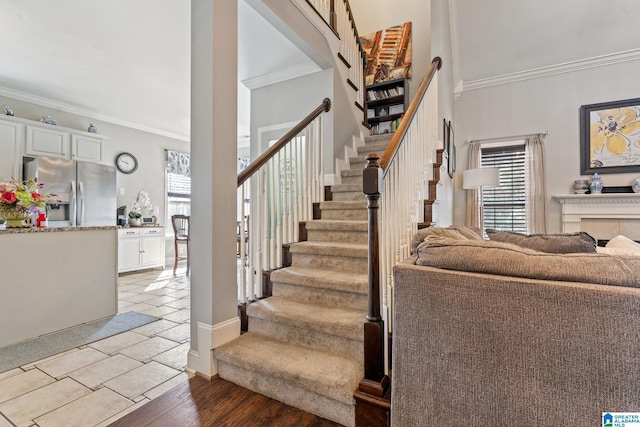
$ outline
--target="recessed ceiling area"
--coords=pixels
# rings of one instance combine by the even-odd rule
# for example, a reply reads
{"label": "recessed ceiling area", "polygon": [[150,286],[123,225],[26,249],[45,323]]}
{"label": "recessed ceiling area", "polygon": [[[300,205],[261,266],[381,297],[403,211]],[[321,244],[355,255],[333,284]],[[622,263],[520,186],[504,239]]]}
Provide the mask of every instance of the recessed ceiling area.
{"label": "recessed ceiling area", "polygon": [[[107,121],[185,140],[190,138],[190,2],[183,0],[112,0],[108,2],[95,2],[79,0],[0,0],[0,39],[0,94]],[[282,70],[293,70],[301,75],[319,70],[318,66],[242,0],[239,0],[238,75],[239,82],[275,82],[283,78]],[[249,135],[249,90],[239,83],[239,135]]]}

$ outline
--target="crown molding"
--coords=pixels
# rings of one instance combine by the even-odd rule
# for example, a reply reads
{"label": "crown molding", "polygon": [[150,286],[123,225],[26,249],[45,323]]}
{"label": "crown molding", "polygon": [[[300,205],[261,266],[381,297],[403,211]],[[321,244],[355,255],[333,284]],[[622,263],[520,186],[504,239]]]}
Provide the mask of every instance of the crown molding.
{"label": "crown molding", "polygon": [[464,90],[468,91],[480,89],[522,81],[541,78],[566,73],[570,73],[593,68],[633,61],[640,60],[640,48],[626,51],[574,61],[513,73],[482,79],[472,80],[464,82]]}
{"label": "crown molding", "polygon": [[268,74],[240,81],[248,88],[252,90],[273,84],[315,73],[316,72],[321,71],[320,67],[314,66],[311,67],[307,64],[293,64],[275,72]]}
{"label": "crown molding", "polygon": [[93,119],[150,133],[183,141],[189,142],[191,138],[187,135],[183,135],[177,134],[149,126],[102,114],[97,114],[93,111],[62,102],[5,87],[0,85],[0,95],[17,100],[34,104]]}

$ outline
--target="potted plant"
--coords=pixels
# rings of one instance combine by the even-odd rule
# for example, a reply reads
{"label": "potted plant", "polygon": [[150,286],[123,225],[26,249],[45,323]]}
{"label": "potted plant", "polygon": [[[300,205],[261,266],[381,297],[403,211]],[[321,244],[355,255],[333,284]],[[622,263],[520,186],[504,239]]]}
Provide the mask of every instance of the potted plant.
{"label": "potted plant", "polygon": [[36,179],[32,178],[23,182],[18,182],[12,179],[9,183],[0,183],[0,218],[5,218],[7,227],[20,227],[31,226],[26,222],[32,214],[37,214],[48,210],[47,202],[54,202],[54,194],[40,194],[39,191],[43,186],[43,184],[38,183]]}
{"label": "potted plant", "polygon": [[147,191],[141,190],[137,193],[136,200],[133,205],[131,210],[128,214],[129,220],[129,224],[132,226],[142,226],[142,209],[151,209],[152,205]]}

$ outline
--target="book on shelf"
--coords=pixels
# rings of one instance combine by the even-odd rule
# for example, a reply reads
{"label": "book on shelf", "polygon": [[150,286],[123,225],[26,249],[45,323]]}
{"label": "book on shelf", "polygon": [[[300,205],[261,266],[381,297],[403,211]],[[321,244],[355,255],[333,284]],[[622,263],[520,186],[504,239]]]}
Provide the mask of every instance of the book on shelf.
{"label": "book on shelf", "polygon": [[367,109],[367,118],[372,118],[376,116],[375,111],[375,109],[371,108],[369,109]]}
{"label": "book on shelf", "polygon": [[404,113],[404,105],[402,104],[395,104],[389,106],[389,114],[400,114]]}

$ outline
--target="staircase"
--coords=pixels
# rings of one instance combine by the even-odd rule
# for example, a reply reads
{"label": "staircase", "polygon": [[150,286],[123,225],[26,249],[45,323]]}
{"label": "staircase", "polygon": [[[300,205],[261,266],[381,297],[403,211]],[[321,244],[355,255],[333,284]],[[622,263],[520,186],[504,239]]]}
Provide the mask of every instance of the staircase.
{"label": "staircase", "polygon": [[358,156],[349,159],[350,169],[341,172],[342,184],[332,186],[332,200],[320,203],[321,219],[306,222],[308,241],[291,244],[292,266],[272,272],[273,296],[249,305],[246,312],[249,319],[248,332],[233,341],[214,350],[214,355],[220,377],[293,406],[346,426],[355,426],[355,410],[353,394],[363,376],[363,325],[367,312],[368,277],[367,272],[367,214],[366,201],[362,191],[362,172],[367,154],[374,152],[382,153],[393,134],[384,134],[365,138],[365,145],[358,148]]}

